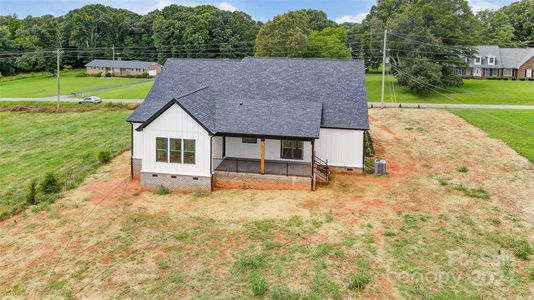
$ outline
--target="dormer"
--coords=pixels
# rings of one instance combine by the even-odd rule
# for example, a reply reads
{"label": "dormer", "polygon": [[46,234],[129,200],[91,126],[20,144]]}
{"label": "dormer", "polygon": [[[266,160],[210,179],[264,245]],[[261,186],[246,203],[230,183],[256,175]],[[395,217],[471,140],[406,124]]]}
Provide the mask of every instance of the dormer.
{"label": "dormer", "polygon": [[474,61],[474,65],[481,65],[482,61],[482,57],[480,56],[475,56]]}
{"label": "dormer", "polygon": [[496,60],[495,56],[488,56],[487,59],[488,65],[494,66],[495,64],[496,66]]}

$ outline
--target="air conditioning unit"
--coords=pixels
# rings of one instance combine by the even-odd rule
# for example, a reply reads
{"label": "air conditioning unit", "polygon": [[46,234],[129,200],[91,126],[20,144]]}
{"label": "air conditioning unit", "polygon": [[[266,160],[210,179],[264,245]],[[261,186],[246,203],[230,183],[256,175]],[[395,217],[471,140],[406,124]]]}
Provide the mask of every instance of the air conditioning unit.
{"label": "air conditioning unit", "polygon": [[374,175],[377,176],[385,176],[387,171],[386,168],[387,165],[386,160],[382,159],[375,159],[374,164]]}

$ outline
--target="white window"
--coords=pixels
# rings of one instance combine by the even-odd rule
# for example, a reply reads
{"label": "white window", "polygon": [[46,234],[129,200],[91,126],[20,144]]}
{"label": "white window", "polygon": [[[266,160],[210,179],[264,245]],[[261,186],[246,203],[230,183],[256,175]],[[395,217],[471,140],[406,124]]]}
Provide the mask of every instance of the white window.
{"label": "white window", "polygon": [[187,139],[178,139],[172,138],[156,137],[156,161],[158,162],[188,164],[195,164],[195,140]]}
{"label": "white window", "polygon": [[257,138],[243,137],[242,139],[242,143],[255,144],[257,144]]}
{"label": "white window", "polygon": [[511,68],[507,68],[503,69],[503,76],[512,76],[513,72]]}
{"label": "white window", "polygon": [[495,57],[491,56],[489,56],[488,59],[488,65],[495,65]]}
{"label": "white window", "polygon": [[525,77],[530,78],[534,77],[533,76],[533,70],[531,69],[526,69],[525,73]]}
{"label": "white window", "polygon": [[476,56],[474,60],[474,64],[477,65],[481,65],[481,58],[480,56]]}

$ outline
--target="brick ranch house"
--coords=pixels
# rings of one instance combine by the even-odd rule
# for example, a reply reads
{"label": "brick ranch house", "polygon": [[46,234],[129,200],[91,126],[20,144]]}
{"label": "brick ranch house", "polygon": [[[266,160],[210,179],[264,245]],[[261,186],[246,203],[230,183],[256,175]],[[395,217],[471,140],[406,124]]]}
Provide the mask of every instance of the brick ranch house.
{"label": "brick ranch house", "polygon": [[155,62],[149,62],[134,60],[111,60],[95,59],[85,65],[87,74],[104,73],[111,72],[114,76],[118,76],[139,75],[146,72],[151,76],[155,76],[161,72],[161,65]]}
{"label": "brick ranch house", "polygon": [[491,78],[506,79],[534,80],[534,48],[501,48],[497,46],[476,46],[477,53],[474,58],[468,59],[468,67],[458,67],[456,71],[458,75],[469,78],[480,79],[487,79]]}
{"label": "brick ranch house", "polygon": [[316,181],[326,181],[328,170],[343,172],[362,172],[364,167],[364,132],[369,129],[366,87],[363,61],[357,60],[266,58],[248,57],[241,60],[215,59],[168,59],[145,100],[127,119],[132,125],[132,154],[131,161],[132,177],[139,178],[142,188],[155,189],[164,186],[172,190],[209,191],[214,187],[273,189],[314,189]]}

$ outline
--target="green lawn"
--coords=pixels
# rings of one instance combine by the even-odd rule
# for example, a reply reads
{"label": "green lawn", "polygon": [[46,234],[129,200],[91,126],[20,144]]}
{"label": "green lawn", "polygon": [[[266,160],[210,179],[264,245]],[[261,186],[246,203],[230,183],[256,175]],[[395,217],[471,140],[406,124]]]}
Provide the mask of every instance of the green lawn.
{"label": "green lawn", "polygon": [[145,83],[113,89],[92,93],[90,94],[92,95],[100,97],[104,99],[144,99],[153,85],[153,81]]}
{"label": "green lawn", "polygon": [[534,162],[534,110],[490,110],[456,109],[452,111],[469,122],[485,131],[490,136],[502,140],[519,153],[527,157],[530,161]]}
{"label": "green lawn", "polygon": [[[0,81],[0,98],[7,97],[25,98],[38,97],[46,97],[56,95],[56,77],[48,72],[43,74],[26,78],[14,80],[8,80],[11,78],[6,78]],[[73,92],[77,92],[100,88],[109,87],[135,82],[146,81],[146,79],[120,78],[107,78],[85,77],[76,77],[82,70],[69,70],[60,72],[60,94],[69,94]]]}
{"label": "green lawn", "polygon": [[[534,105],[534,81],[516,81],[494,80],[464,80],[464,86],[459,88],[450,88],[454,93],[439,90],[440,94],[446,94],[446,96],[435,93],[425,96],[414,94],[408,89],[395,85],[395,89],[397,102],[410,103],[421,103],[425,102],[430,103],[454,103],[477,104],[505,104],[528,105]],[[381,93],[381,74],[370,73],[366,75],[368,98],[370,102],[376,102],[380,101]],[[391,102],[390,90],[386,80],[385,101]]]}
{"label": "green lawn", "polygon": [[101,150],[109,150],[114,156],[129,148],[130,144],[130,125],[124,120],[132,111],[124,110],[111,111],[103,110],[82,113],[30,113],[4,112],[0,113],[0,219],[17,211],[25,206],[24,200],[29,182],[33,179],[42,179],[46,172],[55,172],[60,175],[65,186],[72,188],[82,181],[85,176],[94,171],[99,164],[98,155]]}

